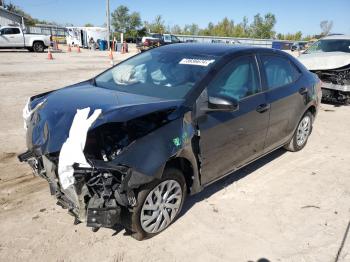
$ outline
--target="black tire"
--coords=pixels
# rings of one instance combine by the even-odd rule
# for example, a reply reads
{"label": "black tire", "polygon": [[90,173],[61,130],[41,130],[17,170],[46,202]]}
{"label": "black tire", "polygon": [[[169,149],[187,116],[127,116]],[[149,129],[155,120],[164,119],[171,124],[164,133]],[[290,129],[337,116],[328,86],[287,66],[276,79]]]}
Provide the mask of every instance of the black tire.
{"label": "black tire", "polygon": [[[132,237],[140,241],[147,238],[150,238],[158,234],[170,226],[177,218],[181,211],[187,192],[185,179],[183,173],[179,170],[175,168],[166,168],[161,179],[148,184],[141,188],[137,196],[137,201],[138,205],[131,210],[130,223],[131,221],[130,229]],[[173,220],[164,228],[159,231],[160,232],[152,233],[146,232],[143,228],[141,224],[141,215],[142,209],[148,195],[162,183],[166,181],[172,181],[175,180],[180,185],[182,192],[182,196],[180,205]]]}
{"label": "black tire", "polygon": [[[286,144],[284,148],[289,151],[294,152],[295,152],[299,151],[303,149],[307,143],[309,137],[312,131],[312,126],[314,118],[313,114],[309,111],[307,111],[303,116],[299,122],[297,127],[292,138],[288,144]],[[300,131],[299,127],[300,127],[302,121],[307,118],[308,118],[310,122],[310,124],[307,135],[304,139],[302,143],[301,142],[298,138],[298,135]]]}
{"label": "black tire", "polygon": [[40,53],[44,52],[45,48],[45,44],[44,46],[43,42],[34,42],[33,45],[33,47],[32,47],[35,53],[36,52],[42,52]]}

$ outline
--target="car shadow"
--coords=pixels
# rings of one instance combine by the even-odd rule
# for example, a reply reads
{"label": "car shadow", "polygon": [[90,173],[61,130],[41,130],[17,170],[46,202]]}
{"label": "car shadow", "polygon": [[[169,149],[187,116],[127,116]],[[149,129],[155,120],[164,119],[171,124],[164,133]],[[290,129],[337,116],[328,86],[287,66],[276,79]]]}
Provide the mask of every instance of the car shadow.
{"label": "car shadow", "polygon": [[188,211],[198,202],[202,201],[208,198],[212,195],[232,184],[237,181],[247,176],[268,163],[278,158],[287,152],[285,149],[281,148],[255,161],[239,170],[233,172],[227,176],[217,181],[205,188],[199,193],[192,196],[189,196],[185,202],[181,212],[179,218],[181,217]]}

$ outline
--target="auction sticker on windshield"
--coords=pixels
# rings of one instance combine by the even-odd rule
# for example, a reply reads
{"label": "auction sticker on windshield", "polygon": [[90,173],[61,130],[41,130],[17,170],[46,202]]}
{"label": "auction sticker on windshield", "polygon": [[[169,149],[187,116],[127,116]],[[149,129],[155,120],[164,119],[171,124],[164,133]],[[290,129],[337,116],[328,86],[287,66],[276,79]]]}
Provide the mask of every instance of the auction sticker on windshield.
{"label": "auction sticker on windshield", "polygon": [[205,66],[205,67],[214,62],[216,61],[214,60],[210,60],[196,59],[184,58],[178,63],[181,64],[190,65]]}

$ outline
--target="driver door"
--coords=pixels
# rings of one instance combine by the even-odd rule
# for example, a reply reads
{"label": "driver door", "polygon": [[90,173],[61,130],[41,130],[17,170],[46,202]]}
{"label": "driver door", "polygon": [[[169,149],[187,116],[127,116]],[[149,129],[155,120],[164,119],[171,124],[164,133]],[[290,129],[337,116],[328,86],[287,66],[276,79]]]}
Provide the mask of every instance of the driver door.
{"label": "driver door", "polygon": [[23,36],[18,28],[5,28],[1,30],[0,42],[0,46],[3,47],[23,47]]}
{"label": "driver door", "polygon": [[[199,112],[197,121],[200,132],[201,180],[203,186],[221,177],[262,154],[268,126],[269,116],[269,107],[266,103],[265,94],[262,92],[256,59],[254,55],[246,55],[236,58],[223,67],[210,83],[199,99],[203,99],[203,97],[219,97],[238,102],[238,108],[234,111],[214,111],[202,109]],[[207,101],[197,101],[197,105],[203,103],[209,104]]]}

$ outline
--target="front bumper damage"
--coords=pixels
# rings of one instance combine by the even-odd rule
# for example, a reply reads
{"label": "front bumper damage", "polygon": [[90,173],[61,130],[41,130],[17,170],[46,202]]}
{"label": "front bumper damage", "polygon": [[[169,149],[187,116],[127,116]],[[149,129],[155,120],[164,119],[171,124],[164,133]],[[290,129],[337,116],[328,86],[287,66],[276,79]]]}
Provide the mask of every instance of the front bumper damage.
{"label": "front bumper damage", "polygon": [[323,101],[347,104],[350,104],[350,65],[344,67],[335,69],[325,70],[312,70],[312,72],[317,74],[322,81],[322,97]]}
{"label": "front bumper damage", "polygon": [[128,227],[128,219],[129,209],[136,205],[137,203],[133,189],[129,188],[128,184],[133,172],[132,169],[124,166],[117,166],[113,168],[94,165],[90,168],[81,168],[77,165],[74,166],[74,183],[65,189],[61,185],[57,171],[57,160],[53,157],[49,158],[46,156],[36,156],[33,151],[28,151],[18,156],[20,162],[27,162],[32,168],[35,174],[47,180],[50,188],[50,193],[56,197],[58,205],[67,210],[71,214],[80,222],[86,222],[87,226],[92,227],[103,227],[112,228],[119,224]]}

